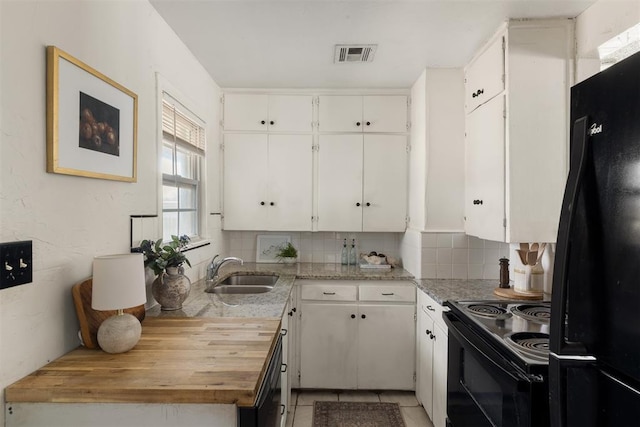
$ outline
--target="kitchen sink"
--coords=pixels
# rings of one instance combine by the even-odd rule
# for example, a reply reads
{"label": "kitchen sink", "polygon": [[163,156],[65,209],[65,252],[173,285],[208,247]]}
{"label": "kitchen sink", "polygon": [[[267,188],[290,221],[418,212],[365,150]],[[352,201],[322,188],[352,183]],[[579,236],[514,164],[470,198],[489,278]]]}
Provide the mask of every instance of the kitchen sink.
{"label": "kitchen sink", "polygon": [[272,290],[279,277],[275,275],[257,275],[235,274],[223,280],[216,286],[207,290],[208,292],[220,294],[255,294],[268,292]]}

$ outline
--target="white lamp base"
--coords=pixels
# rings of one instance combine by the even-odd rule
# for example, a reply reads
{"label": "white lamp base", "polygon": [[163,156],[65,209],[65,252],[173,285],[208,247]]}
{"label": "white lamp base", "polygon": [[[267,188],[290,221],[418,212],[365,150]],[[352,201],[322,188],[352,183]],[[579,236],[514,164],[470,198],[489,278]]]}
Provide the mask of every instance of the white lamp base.
{"label": "white lamp base", "polygon": [[140,338],[141,334],[141,325],[138,319],[134,316],[127,313],[115,315],[103,321],[98,330],[97,337],[98,343],[102,350],[108,353],[123,353],[129,351],[136,345]]}

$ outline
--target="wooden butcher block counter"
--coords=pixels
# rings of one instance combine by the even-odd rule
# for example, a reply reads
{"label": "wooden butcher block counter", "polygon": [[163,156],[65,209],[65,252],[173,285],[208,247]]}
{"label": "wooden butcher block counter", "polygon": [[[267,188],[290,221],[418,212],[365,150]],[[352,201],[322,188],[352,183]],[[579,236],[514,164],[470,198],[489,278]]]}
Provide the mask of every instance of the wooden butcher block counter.
{"label": "wooden butcher block counter", "polygon": [[142,337],[134,349],[124,354],[109,354],[102,351],[79,348],[63,356],[8,387],[5,392],[6,402],[89,403],[207,403],[234,404],[238,406],[253,406],[260,385],[280,329],[280,319],[272,318],[159,318],[147,317],[142,323]]}

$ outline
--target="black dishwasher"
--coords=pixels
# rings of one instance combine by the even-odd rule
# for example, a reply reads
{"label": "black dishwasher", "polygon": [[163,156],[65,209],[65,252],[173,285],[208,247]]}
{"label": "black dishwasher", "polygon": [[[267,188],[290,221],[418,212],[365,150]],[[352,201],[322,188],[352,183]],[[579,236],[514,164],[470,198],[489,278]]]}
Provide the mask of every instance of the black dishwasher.
{"label": "black dishwasher", "polygon": [[277,343],[259,391],[257,399],[254,407],[238,407],[238,427],[279,427],[281,423],[282,408],[281,401],[281,384],[282,352],[282,339],[279,333]]}

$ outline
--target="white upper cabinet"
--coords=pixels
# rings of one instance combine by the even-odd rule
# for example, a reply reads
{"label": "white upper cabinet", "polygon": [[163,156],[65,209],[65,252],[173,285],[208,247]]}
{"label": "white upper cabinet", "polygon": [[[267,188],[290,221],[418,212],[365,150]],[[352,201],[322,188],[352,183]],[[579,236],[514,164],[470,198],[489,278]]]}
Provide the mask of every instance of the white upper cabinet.
{"label": "white upper cabinet", "polygon": [[318,231],[404,231],[406,227],[407,197],[407,141],[404,135],[369,135],[344,134],[340,135],[320,135],[318,157]]}
{"label": "white upper cabinet", "polygon": [[312,131],[313,113],[313,97],[309,95],[290,95],[227,93],[224,97],[224,131],[258,131],[281,132],[294,132],[303,133]]}
{"label": "white upper cabinet", "polygon": [[242,134],[225,134],[224,154],[224,230],[233,230],[310,231],[312,222],[312,135],[288,135]]}
{"label": "white upper cabinet", "polygon": [[505,36],[495,38],[495,40],[489,44],[483,54],[479,57],[467,68],[465,76],[465,107],[467,114],[474,110],[479,106],[487,102],[505,89],[505,57],[504,53],[505,43]]}
{"label": "white upper cabinet", "polygon": [[402,133],[407,132],[408,113],[407,96],[401,95],[320,95],[319,100],[319,132],[363,132]]}
{"label": "white upper cabinet", "polygon": [[[573,20],[514,20],[502,27],[465,69],[467,114],[466,133],[466,176],[465,229],[467,233],[485,239],[509,242],[552,242],[556,240],[560,211],[568,167],[568,124],[573,65]],[[504,72],[504,88],[501,82]]]}

